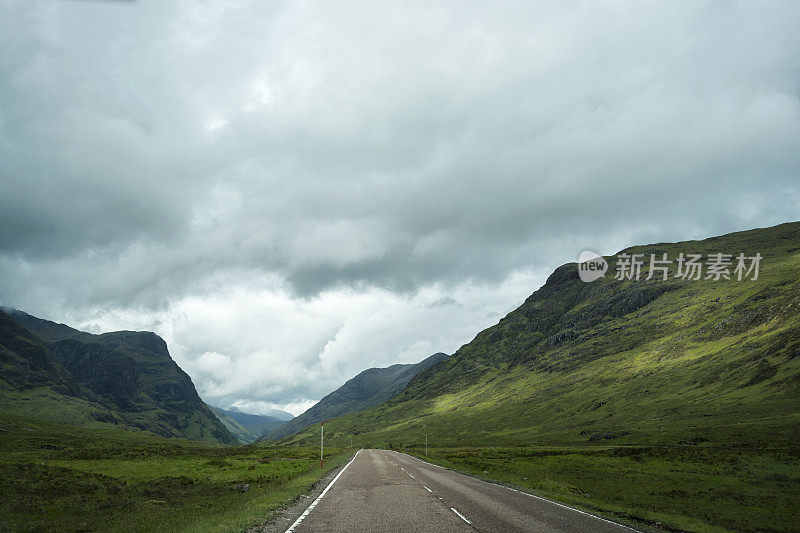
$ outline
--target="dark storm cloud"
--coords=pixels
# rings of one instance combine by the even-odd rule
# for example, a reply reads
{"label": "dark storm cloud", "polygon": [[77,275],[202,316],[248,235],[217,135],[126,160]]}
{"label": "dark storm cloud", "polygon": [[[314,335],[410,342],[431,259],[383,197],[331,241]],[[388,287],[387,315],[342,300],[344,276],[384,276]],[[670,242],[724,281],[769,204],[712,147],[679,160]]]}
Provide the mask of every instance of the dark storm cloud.
{"label": "dark storm cloud", "polygon": [[[477,289],[495,291],[516,272],[545,271],[589,248],[611,253],[631,243],[692,238],[798,219],[800,169],[800,39],[793,24],[800,14],[797,3],[727,5],[714,2],[635,3],[623,7],[598,2],[505,2],[490,9],[481,3],[178,2],[0,2],[0,301],[36,312],[67,317],[118,313],[118,323],[150,324],[143,318],[164,311],[173,321],[182,302],[212,299],[244,280],[257,292],[268,286],[291,302],[326,298],[326,290],[376,305],[369,294],[417,302],[404,310],[415,313],[468,305],[449,293],[471,283]],[[191,367],[205,350],[207,368],[235,367],[236,355],[253,348],[231,344],[205,348],[186,339],[197,333],[189,327],[172,341],[185,346],[184,363]],[[355,362],[315,388],[302,382],[287,400],[287,392],[255,393],[269,388],[256,382],[245,393],[252,400],[303,402],[355,369]],[[394,362],[391,354],[453,349],[488,320],[476,308],[471,322],[446,335],[452,349],[426,345],[385,348],[375,363]],[[299,368],[312,369],[337,331],[350,331],[334,320],[296,358]],[[466,298],[476,307],[486,304],[477,292]],[[536,288],[515,288],[509,294],[519,298]],[[417,330],[404,331],[405,338],[420,338]],[[245,391],[218,392],[227,399]]]}

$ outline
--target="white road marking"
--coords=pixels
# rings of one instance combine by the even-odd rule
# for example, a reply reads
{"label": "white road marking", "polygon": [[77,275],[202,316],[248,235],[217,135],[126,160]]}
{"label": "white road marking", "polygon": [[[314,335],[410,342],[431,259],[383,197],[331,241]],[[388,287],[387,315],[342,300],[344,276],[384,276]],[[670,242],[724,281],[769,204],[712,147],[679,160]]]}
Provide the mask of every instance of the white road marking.
{"label": "white road marking", "polygon": [[339,472],[331,482],[314,501],[309,506],[299,518],[287,529],[285,533],[292,533],[297,526],[306,518],[311,511],[323,497],[355,459],[362,449],[361,448],[340,472]]}
{"label": "white road marking", "polygon": [[433,493],[433,491],[429,488],[427,486],[423,485],[423,489],[424,487],[428,492]]}
{"label": "white road marking", "polygon": [[565,505],[543,497],[538,496],[506,486],[491,482],[488,483],[515,492],[537,499],[541,500],[572,511],[612,524],[637,532],[639,531],[626,525],[603,518],[581,510]]}
{"label": "white road marking", "polygon": [[456,509],[451,507],[451,510],[456,514],[463,520],[466,522],[466,523],[471,524],[470,520],[469,520],[464,516],[457,510]]}
{"label": "white road marking", "polygon": [[[523,491],[492,482],[486,481],[489,484],[515,492],[543,501],[550,503],[565,509],[571,510],[584,515],[639,533],[639,531],[629,526],[574,508],[546,498],[528,493]],[[416,457],[405,454],[402,454],[425,464],[439,468],[452,471],[460,474],[459,472],[425,461]],[[461,474],[470,477],[474,477],[466,474]]]}
{"label": "white road marking", "polygon": [[408,473],[409,476],[413,479],[414,479],[414,476],[412,474]]}

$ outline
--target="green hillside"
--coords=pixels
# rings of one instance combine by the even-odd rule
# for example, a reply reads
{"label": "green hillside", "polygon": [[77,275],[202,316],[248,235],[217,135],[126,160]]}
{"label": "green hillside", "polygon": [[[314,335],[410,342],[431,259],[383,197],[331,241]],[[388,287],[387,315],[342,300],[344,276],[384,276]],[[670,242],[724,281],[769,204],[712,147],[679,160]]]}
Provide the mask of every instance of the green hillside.
{"label": "green hillside", "polygon": [[[800,244],[800,222],[749,231],[698,241],[632,247],[622,252],[676,256],[691,253],[763,254],[758,280],[663,280],[619,281],[613,279],[617,257],[609,257],[609,275],[589,284],[578,279],[576,263],[560,266],[540,289],[494,326],[483,331],[449,359],[419,374],[402,393],[381,406],[337,420],[329,436],[357,434],[365,444],[420,443],[425,432],[440,445],[483,445],[621,443],[731,442],[773,445],[795,443],[800,425]],[[301,434],[290,442],[304,441]]]}
{"label": "green hillside", "polygon": [[269,416],[245,413],[235,410],[225,410],[214,406],[208,405],[209,408],[233,435],[242,443],[250,443],[256,441],[263,433],[271,431],[283,425],[285,421]]}
{"label": "green hillside", "polygon": [[171,359],[165,342],[154,333],[125,331],[94,335],[40,319],[16,310],[0,311],[0,361],[3,371],[0,377],[0,413],[14,414],[88,427],[107,427],[116,426],[145,431],[166,437],[180,437],[192,440],[231,443],[238,442],[200,399],[189,376]]}
{"label": "green hillside", "polygon": [[264,434],[264,438],[277,439],[299,432],[307,426],[331,418],[358,411],[381,404],[400,393],[413,378],[422,371],[447,358],[447,354],[436,353],[416,364],[398,364],[383,368],[371,368],[363,371],[340,387],[326,396],[302,414],[272,431]]}
{"label": "green hillside", "polygon": [[[531,491],[622,521],[633,521],[641,530],[738,531],[796,531],[800,518],[800,343],[800,222],[697,241],[632,247],[622,252],[676,256],[680,253],[763,255],[757,280],[615,280],[616,256],[607,258],[610,264],[605,278],[587,284],[579,279],[576,263],[557,268],[543,286],[497,324],[483,331],[448,359],[420,373],[403,392],[381,405],[326,422],[327,442],[404,450],[438,464]],[[314,443],[318,437],[318,428],[310,427],[282,443]]]}

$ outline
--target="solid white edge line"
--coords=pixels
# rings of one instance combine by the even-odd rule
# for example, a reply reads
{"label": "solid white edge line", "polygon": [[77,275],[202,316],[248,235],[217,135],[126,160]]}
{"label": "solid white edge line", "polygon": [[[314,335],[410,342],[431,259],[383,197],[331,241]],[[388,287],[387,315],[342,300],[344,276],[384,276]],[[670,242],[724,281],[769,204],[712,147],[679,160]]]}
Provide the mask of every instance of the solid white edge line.
{"label": "solid white edge line", "polygon": [[451,510],[456,514],[463,520],[467,523],[470,524],[471,524],[470,520],[469,520],[457,510],[455,508],[451,507]]}
{"label": "solid white edge line", "polygon": [[619,523],[569,506],[549,499],[544,497],[535,495],[500,484],[489,481],[482,480],[473,476],[466,474],[462,474],[454,470],[450,469],[431,463],[410,455],[396,452],[426,464],[443,469],[450,470],[456,473],[477,479],[498,487],[504,488],[533,498],[538,499],[575,512],[621,527],[640,533],[640,531],[624,524]]}
{"label": "solid white edge line", "polygon": [[321,493],[286,531],[285,533],[292,533],[297,526],[303,521],[338,479],[356,458],[359,453],[364,449],[358,450],[354,456],[326,487]]}

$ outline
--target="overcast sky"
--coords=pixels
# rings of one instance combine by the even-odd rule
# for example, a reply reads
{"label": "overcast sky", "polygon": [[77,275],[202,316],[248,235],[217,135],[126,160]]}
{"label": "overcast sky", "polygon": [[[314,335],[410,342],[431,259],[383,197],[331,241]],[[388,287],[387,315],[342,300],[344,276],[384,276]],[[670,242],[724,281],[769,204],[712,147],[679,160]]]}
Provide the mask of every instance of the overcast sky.
{"label": "overcast sky", "polygon": [[621,2],[587,1],[450,2],[214,1],[0,0],[0,303],[95,332],[122,329],[152,329],[166,339],[175,360],[190,374],[204,400],[257,412],[276,405],[298,413],[366,367],[415,362],[437,351],[451,353],[519,304],[543,282],[554,267],[573,260],[586,248],[610,255],[629,244],[697,238],[800,219],[800,2]]}

